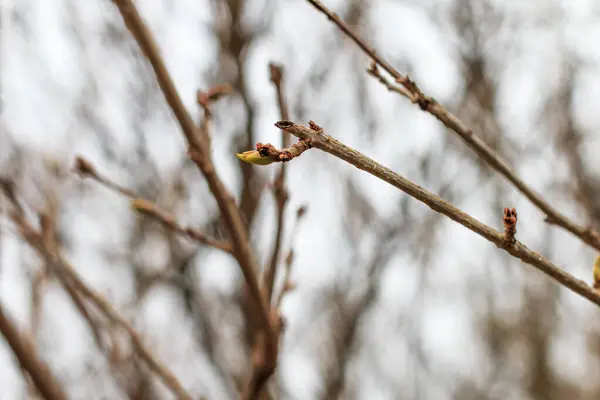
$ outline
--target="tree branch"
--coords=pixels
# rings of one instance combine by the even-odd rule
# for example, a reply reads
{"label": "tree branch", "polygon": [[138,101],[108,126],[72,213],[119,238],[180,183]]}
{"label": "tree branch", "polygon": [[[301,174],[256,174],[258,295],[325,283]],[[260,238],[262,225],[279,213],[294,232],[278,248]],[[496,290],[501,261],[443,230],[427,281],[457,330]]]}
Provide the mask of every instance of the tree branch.
{"label": "tree branch", "polygon": [[[48,246],[47,240],[44,240],[44,232],[36,230],[25,216],[24,210],[19,204],[14,188],[14,182],[3,179],[0,182],[0,188],[12,204],[14,209],[10,216],[25,240],[39,255],[47,264],[52,271],[63,281],[65,285],[70,285],[96,306],[110,321],[124,329],[129,335],[133,344],[141,358],[148,364],[151,370],[161,377],[165,385],[177,395],[178,399],[187,400],[193,400],[192,396],[187,393],[175,375],[160,362],[144,345],[138,334],[128,321],[118,313],[106,299],[100,294],[88,287],[72,265],[63,257],[58,248]],[[41,215],[42,227],[48,224],[44,221],[48,217]]]}
{"label": "tree branch", "polygon": [[95,167],[88,161],[82,157],[78,156],[75,161],[74,172],[83,178],[90,178],[110,189],[126,196],[131,199],[131,206],[139,213],[154,219],[166,227],[176,232],[200,243],[206,245],[219,249],[228,253],[232,253],[231,245],[227,242],[218,240],[210,237],[201,232],[190,227],[179,224],[176,220],[174,216],[162,210],[156,205],[150,201],[141,198],[131,190],[123,187],[102,175],[98,173]]}
{"label": "tree branch", "polygon": [[180,125],[189,146],[189,154],[204,176],[210,189],[216,200],[231,238],[233,253],[240,267],[249,290],[250,296],[257,306],[259,318],[264,330],[264,352],[263,363],[254,367],[261,369],[258,391],[275,370],[277,358],[278,344],[275,326],[275,316],[272,317],[270,308],[261,292],[257,276],[258,268],[246,232],[241,213],[232,196],[226,188],[216,172],[211,160],[208,133],[200,129],[193,121],[182,101],[169,74],[154,38],[131,0],[112,0],[119,10],[124,22],[153,68],[160,87],[169,105],[173,111]]}
{"label": "tree branch", "polygon": [[371,59],[388,73],[399,83],[403,86],[405,90],[399,90],[380,78],[376,73],[376,68],[372,65],[369,72],[378,79],[391,90],[398,92],[408,98],[411,102],[419,104],[420,108],[434,116],[448,128],[458,134],[462,140],[495,170],[507,179],[526,197],[539,209],[546,214],[546,221],[550,223],[561,227],[570,232],[595,249],[600,250],[600,234],[591,228],[582,226],[569,219],[557,210],[538,193],[518,177],[505,160],[459,119],[434,99],[424,95],[416,84],[408,76],[404,76],[377,54],[375,50],[359,37],[334,13],[317,0],[306,0],[313,6],[328,17],[334,24],[360,47]]}
{"label": "tree branch", "polygon": [[46,400],[67,400],[67,396],[47,365],[38,355],[28,333],[20,332],[6,314],[0,303],[0,329],[7,342],[12,349],[19,363],[29,375],[37,388]]}
{"label": "tree branch", "polygon": [[600,294],[596,293],[589,285],[566,272],[536,252],[529,249],[524,245],[516,240],[511,244],[507,245],[504,234],[482,223],[439,197],[357,151],[345,145],[327,134],[311,121],[311,128],[298,125],[290,121],[278,121],[275,126],[303,140],[309,140],[313,147],[333,155],[378,178],[392,185],[425,204],[435,211],[446,216],[488,240],[524,262],[533,266],[552,278],[567,288],[600,306]]}
{"label": "tree branch", "polygon": [[[275,241],[270,260],[265,269],[263,281],[266,299],[269,303],[272,298],[274,285],[281,248],[283,234],[285,227],[285,210],[289,197],[285,183],[286,171],[286,163],[281,163],[273,184],[273,191],[277,206],[277,225]],[[289,114],[287,104],[283,92],[283,67],[273,63],[269,63],[270,78],[275,88],[277,96],[281,119],[285,120],[289,119]],[[288,148],[290,136],[282,132],[282,148]]]}

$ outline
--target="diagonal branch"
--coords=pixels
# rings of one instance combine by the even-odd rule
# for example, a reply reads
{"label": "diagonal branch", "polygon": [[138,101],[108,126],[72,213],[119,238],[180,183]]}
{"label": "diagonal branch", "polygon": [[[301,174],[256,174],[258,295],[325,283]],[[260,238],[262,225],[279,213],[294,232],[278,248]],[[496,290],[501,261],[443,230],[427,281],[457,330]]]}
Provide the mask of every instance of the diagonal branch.
{"label": "diagonal branch", "polygon": [[435,117],[448,128],[458,134],[462,140],[495,170],[507,179],[540,210],[546,214],[546,222],[559,226],[570,232],[595,249],[600,250],[600,234],[591,228],[582,226],[571,220],[561,213],[548,202],[536,191],[519,178],[505,160],[459,119],[434,99],[424,95],[414,81],[403,75],[376,53],[376,51],[357,35],[334,13],[317,0],[306,0],[325,15],[343,32],[357,44],[373,61],[393,77],[404,89],[393,89],[391,85],[383,81],[375,74],[376,68],[372,65],[369,72],[378,79],[391,90],[397,91],[419,105],[421,109],[428,112]]}
{"label": "diagonal branch", "polygon": [[131,199],[131,205],[139,213],[154,219],[166,227],[177,233],[188,237],[202,244],[210,246],[232,254],[231,244],[212,238],[188,226],[184,226],[178,223],[174,216],[160,209],[153,202],[141,198],[131,190],[116,183],[97,172],[96,168],[87,160],[82,157],[78,156],[75,161],[74,172],[83,178],[90,178],[110,189]]}
{"label": "diagonal branch", "polygon": [[29,375],[42,395],[47,400],[66,400],[67,396],[49,368],[43,360],[39,357],[31,340],[30,335],[24,332],[19,332],[19,330],[6,314],[2,305],[0,305],[0,331],[13,351],[19,363],[22,367]]}
{"label": "diagonal branch", "polygon": [[[115,310],[111,304],[99,293],[88,287],[72,265],[65,259],[57,248],[48,246],[47,232],[37,230],[27,219],[23,210],[18,201],[14,188],[14,182],[4,179],[0,179],[0,189],[12,204],[14,209],[10,216],[13,221],[18,228],[22,237],[38,254],[65,285],[70,285],[99,309],[110,321],[124,329],[129,335],[133,344],[141,358],[147,363],[151,370],[161,377],[164,383],[168,387],[177,395],[178,399],[187,400],[192,400],[192,396],[185,390],[175,375],[161,363],[143,343],[138,334],[129,322]],[[47,215],[41,215],[41,227],[48,226]]]}
{"label": "diagonal branch", "polygon": [[600,294],[595,292],[592,288],[583,281],[566,272],[536,252],[529,249],[524,245],[515,240],[513,244],[507,245],[504,234],[486,225],[439,197],[357,151],[345,145],[327,134],[311,121],[310,128],[298,125],[290,121],[278,121],[275,126],[301,139],[310,141],[311,146],[337,157],[374,176],[392,185],[425,204],[435,211],[446,216],[488,240],[524,262],[533,266],[552,278],[567,288],[600,306]]}
{"label": "diagonal branch", "polygon": [[32,247],[36,249],[42,258],[44,258],[55,271],[59,272],[59,275],[71,281],[72,285],[96,306],[114,323],[120,326],[127,332],[131,339],[134,346],[141,357],[156,374],[161,377],[165,385],[171,389],[176,394],[179,399],[192,400],[192,396],[188,394],[175,375],[161,362],[152,353],[143,343],[138,334],[129,322],[117,312],[107,300],[103,296],[89,288],[83,281],[70,263],[59,254],[52,254],[42,245],[38,239],[37,234],[30,225],[27,230],[22,234]]}
{"label": "diagonal branch", "polygon": [[169,74],[156,43],[149,29],[141,17],[132,0],[112,0],[119,10],[125,24],[135,39],[154,70],[159,85],[170,107],[173,111],[188,143],[190,156],[204,176],[210,189],[216,200],[228,231],[231,238],[233,254],[239,265],[249,290],[250,295],[258,309],[258,316],[264,331],[264,355],[261,359],[261,365],[255,364],[255,369],[260,370],[260,378],[252,391],[259,392],[262,386],[275,370],[277,357],[278,343],[274,320],[276,316],[272,316],[270,307],[261,292],[257,275],[258,268],[246,232],[241,213],[233,198],[217,174],[211,159],[208,133],[200,129],[193,121],[186,109]]}

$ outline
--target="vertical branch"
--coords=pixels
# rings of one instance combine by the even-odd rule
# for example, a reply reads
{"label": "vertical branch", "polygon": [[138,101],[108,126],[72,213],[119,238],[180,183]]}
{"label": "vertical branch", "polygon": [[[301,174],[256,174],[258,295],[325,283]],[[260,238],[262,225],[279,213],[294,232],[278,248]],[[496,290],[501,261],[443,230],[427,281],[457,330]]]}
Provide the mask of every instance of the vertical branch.
{"label": "vertical branch", "polygon": [[210,189],[216,200],[230,236],[233,247],[233,253],[240,267],[253,302],[257,307],[258,313],[264,336],[264,356],[260,364],[255,364],[255,369],[260,370],[258,384],[259,390],[275,370],[278,346],[277,334],[276,334],[270,308],[261,292],[257,276],[258,268],[247,236],[246,229],[240,210],[237,206],[233,197],[228,191],[218,175],[211,160],[210,150],[207,132],[200,129],[193,121],[186,109],[180,97],[168,72],[157,45],[151,33],[131,0],[112,0],[118,8],[125,24],[135,39],[154,70],[158,82],[170,107],[173,111],[180,125],[189,146],[189,155],[204,176]]}
{"label": "vertical branch", "polygon": [[[277,226],[274,246],[269,263],[265,270],[263,281],[266,299],[269,303],[272,297],[274,284],[281,248],[282,239],[285,226],[285,209],[289,196],[285,185],[286,167],[286,163],[282,162],[273,184],[273,189],[277,207]],[[286,120],[289,115],[287,104],[284,97],[283,90],[283,67],[270,62],[269,66],[270,74],[270,78],[276,90],[279,110],[281,118]],[[291,136],[282,130],[282,148],[289,148],[289,136]]]}

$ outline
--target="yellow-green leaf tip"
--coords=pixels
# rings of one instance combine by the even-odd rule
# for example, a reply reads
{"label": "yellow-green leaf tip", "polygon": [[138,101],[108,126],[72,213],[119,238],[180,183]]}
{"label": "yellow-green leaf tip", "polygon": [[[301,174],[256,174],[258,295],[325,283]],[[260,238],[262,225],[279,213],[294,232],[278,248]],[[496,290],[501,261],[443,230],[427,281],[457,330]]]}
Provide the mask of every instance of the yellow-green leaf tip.
{"label": "yellow-green leaf tip", "polygon": [[273,163],[273,160],[269,157],[262,157],[257,150],[253,150],[249,151],[246,151],[242,153],[236,153],[236,156],[241,160],[247,162],[251,164],[264,166]]}
{"label": "yellow-green leaf tip", "polygon": [[596,257],[593,267],[593,273],[594,287],[599,288],[600,288],[600,255]]}

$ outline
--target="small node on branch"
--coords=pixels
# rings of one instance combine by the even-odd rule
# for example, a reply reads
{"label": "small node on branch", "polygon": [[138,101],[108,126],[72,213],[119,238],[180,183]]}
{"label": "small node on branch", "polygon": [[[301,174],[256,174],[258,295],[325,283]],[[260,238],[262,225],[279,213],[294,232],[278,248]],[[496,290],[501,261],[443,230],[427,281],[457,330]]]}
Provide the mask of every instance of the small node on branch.
{"label": "small node on branch", "polygon": [[429,106],[433,101],[432,97],[425,96],[413,80],[408,76],[403,76],[396,79],[396,82],[403,86],[411,93],[412,97],[411,101],[419,105],[422,111],[427,111]]}
{"label": "small node on branch", "polygon": [[197,93],[197,101],[202,107],[206,107],[210,102],[214,102],[227,95],[233,92],[233,90],[231,86],[227,84],[221,84],[223,85],[218,85],[211,88],[207,92],[199,91]]}
{"label": "small node on branch", "polygon": [[306,214],[307,210],[307,206],[305,205],[303,205],[299,207],[296,212],[296,215],[299,220],[301,218]]}
{"label": "small node on branch", "polygon": [[311,130],[318,132],[322,132],[323,130],[322,128],[313,121],[312,120],[308,123]]}
{"label": "small node on branch", "polygon": [[514,243],[517,230],[517,213],[515,208],[510,209],[506,207],[504,210],[503,222],[504,224],[504,241],[506,245],[510,245]]}
{"label": "small node on branch", "polygon": [[233,92],[233,88],[227,84],[218,85],[210,89],[206,92],[198,90],[197,93],[197,101],[201,108],[202,107],[205,112],[205,122],[212,118],[211,104],[221,98]]}
{"label": "small node on branch", "polygon": [[281,83],[283,76],[283,67],[280,65],[271,62],[269,65],[270,79],[274,85],[279,86],[281,85]]}
{"label": "small node on branch", "polygon": [[92,177],[97,177],[97,173],[95,169],[92,164],[79,155],[75,159],[75,164],[73,168],[73,172],[77,173],[81,178]]}
{"label": "small node on branch", "polygon": [[367,70],[368,73],[373,75],[376,76],[380,73],[379,72],[376,61],[375,60],[371,60],[369,67]]}

